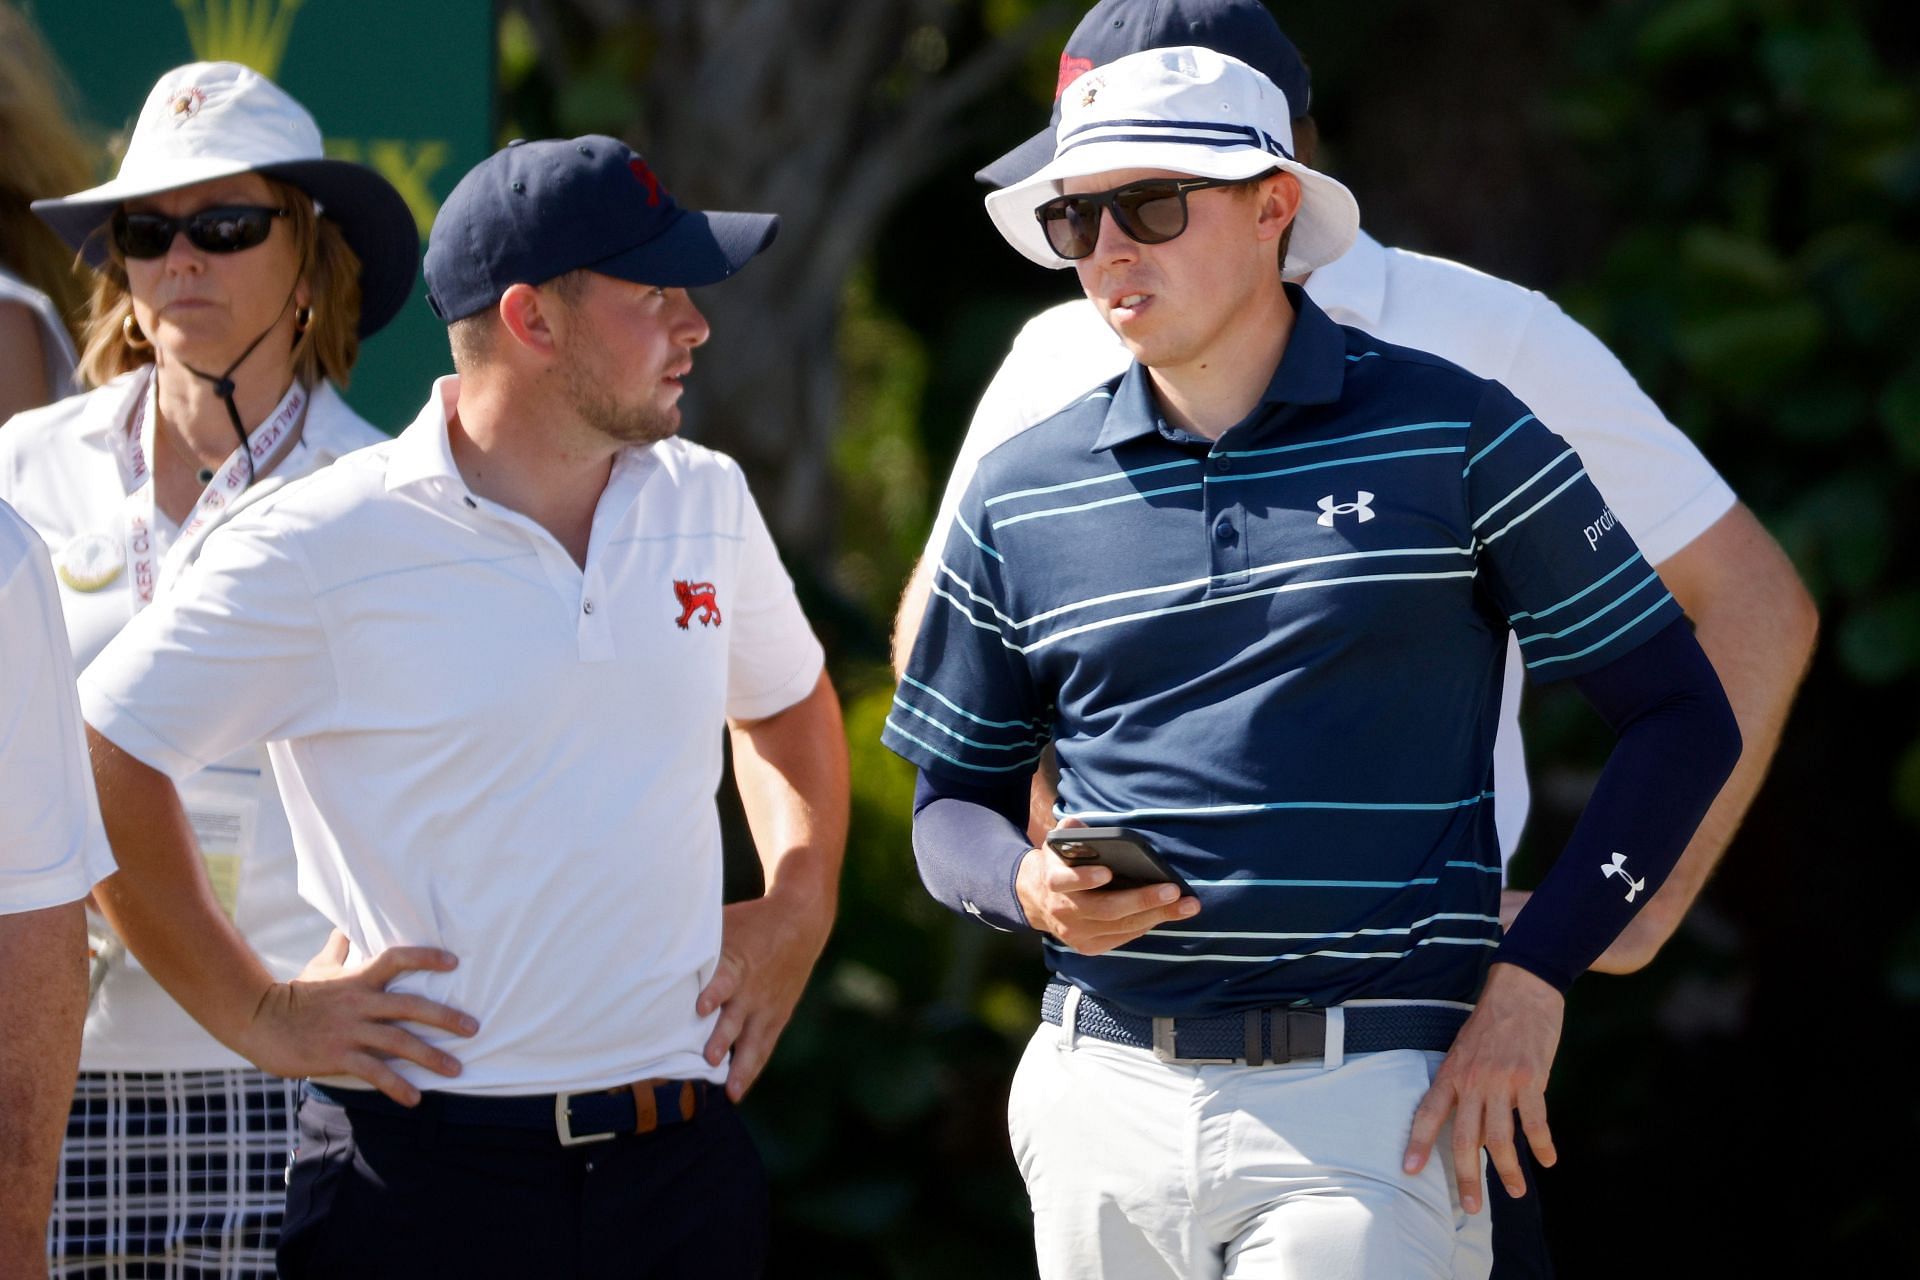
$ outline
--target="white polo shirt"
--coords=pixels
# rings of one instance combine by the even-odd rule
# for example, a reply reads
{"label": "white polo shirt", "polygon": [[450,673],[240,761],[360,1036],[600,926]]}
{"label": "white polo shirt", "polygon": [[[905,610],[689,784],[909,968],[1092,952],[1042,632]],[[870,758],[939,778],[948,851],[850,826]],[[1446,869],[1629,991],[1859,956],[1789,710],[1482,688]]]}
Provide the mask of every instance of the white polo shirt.
{"label": "white polo shirt", "polygon": [[[1354,326],[1389,343],[1432,352],[1482,377],[1500,381],[1578,452],[1595,484],[1651,563],[1657,564],[1691,542],[1734,506],[1735,494],[1685,435],[1669,422],[1603,344],[1544,295],[1451,261],[1384,247],[1362,230],[1348,254],[1314,272],[1304,285],[1309,296],[1339,324]],[[924,554],[934,563],[945,544],[948,526],[981,458],[1005,441],[1060,411],[1086,390],[1125,371],[1132,358],[1089,301],[1082,298],[1046,310],[1026,324],[982,398],[960,449]],[[1523,666],[1511,643],[1495,754],[1496,816],[1504,861],[1511,858],[1527,815],[1530,795],[1517,719]]]}
{"label": "white polo shirt", "polygon": [[169,596],[136,618],[81,677],[86,719],[134,756],[177,779],[249,742],[266,741],[292,826],[302,893],[350,936],[356,960],[397,944],[439,945],[461,958],[452,974],[409,974],[394,985],[473,1013],[483,1028],[470,1040],[424,1032],[466,1064],[456,1082],[400,1062],[394,1066],[420,1087],[506,1095],[595,1088],[652,1076],[724,1078],[700,1056],[713,1019],[694,1016],[695,997],[714,972],[720,942],[722,861],[716,805],[725,721],[768,717],[809,694],[823,660],[738,467],[724,456],[678,439],[622,452],[596,508],[584,570],[541,525],[470,492],[452,460],[446,424],[459,381],[446,377],[407,431],[261,501],[218,530]]}
{"label": "white polo shirt", "polygon": [[74,688],[74,670],[61,620],[59,596],[48,551],[29,525],[0,500],[0,915],[38,910],[79,900],[115,868],[100,819]]}
{"label": "white polo shirt", "polygon": [[[0,492],[49,544],[60,577],[59,592],[73,666],[84,669],[135,614],[135,599],[125,554],[128,491],[113,437],[124,436],[147,388],[150,365],[115,378],[103,387],[16,416],[0,432]],[[248,745],[182,781],[183,798],[211,857],[209,864],[238,929],[276,977],[294,977],[325,942],[329,925],[297,892],[292,838],[263,746]],[[202,1029],[124,950],[108,968],[88,1011],[80,1062],[82,1070],[200,1070],[246,1066],[243,1059]],[[231,504],[228,517],[342,455],[389,438],[355,414],[328,382],[315,387],[298,440],[275,467]],[[153,533],[162,572],[178,530],[156,508]]]}

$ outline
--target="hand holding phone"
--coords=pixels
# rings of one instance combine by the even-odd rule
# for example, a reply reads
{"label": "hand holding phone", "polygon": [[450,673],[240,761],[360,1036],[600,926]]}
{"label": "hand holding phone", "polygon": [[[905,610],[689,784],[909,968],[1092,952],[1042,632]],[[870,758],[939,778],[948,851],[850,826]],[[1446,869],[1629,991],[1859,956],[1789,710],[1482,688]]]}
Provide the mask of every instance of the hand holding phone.
{"label": "hand holding phone", "polygon": [[1185,896],[1192,892],[1154,851],[1147,837],[1142,833],[1123,827],[1062,827],[1050,832],[1046,838],[1047,847],[1064,862],[1077,867],[1097,865],[1106,867],[1114,874],[1106,889],[1134,888],[1151,884],[1175,884]]}
{"label": "hand holding phone", "polygon": [[[1047,835],[1044,851],[1030,851],[1020,865],[1016,888],[1028,923],[1076,953],[1092,956],[1111,951],[1162,925],[1194,916],[1200,909],[1200,902],[1153,850],[1147,836],[1127,829],[1063,825]],[[1110,877],[1104,884],[1088,884],[1087,867],[1106,866]]]}

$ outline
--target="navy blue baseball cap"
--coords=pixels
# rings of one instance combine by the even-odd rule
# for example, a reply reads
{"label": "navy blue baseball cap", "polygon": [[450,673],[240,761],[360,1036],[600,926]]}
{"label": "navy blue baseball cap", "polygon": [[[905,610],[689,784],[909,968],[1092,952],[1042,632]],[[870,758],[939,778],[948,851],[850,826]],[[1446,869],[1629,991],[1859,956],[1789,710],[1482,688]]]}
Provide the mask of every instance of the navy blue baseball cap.
{"label": "navy blue baseball cap", "polygon": [[447,197],[431,229],[424,265],[429,305],[448,324],[491,307],[514,283],[540,284],[580,268],[649,286],[692,287],[714,284],[733,275],[774,240],[780,222],[776,214],[702,211],[682,208],[640,156],[613,136],[587,135],[578,138],[512,142],[470,170]]}
{"label": "navy blue baseball cap", "polygon": [[1083,18],[1068,39],[1061,57],[1050,126],[976,173],[976,180],[993,188],[1011,187],[1026,179],[1053,160],[1062,91],[1083,73],[1125,56],[1150,49],[1198,45],[1236,58],[1268,77],[1285,96],[1291,118],[1298,120],[1309,113],[1310,72],[1298,52],[1261,0],[1101,0]]}

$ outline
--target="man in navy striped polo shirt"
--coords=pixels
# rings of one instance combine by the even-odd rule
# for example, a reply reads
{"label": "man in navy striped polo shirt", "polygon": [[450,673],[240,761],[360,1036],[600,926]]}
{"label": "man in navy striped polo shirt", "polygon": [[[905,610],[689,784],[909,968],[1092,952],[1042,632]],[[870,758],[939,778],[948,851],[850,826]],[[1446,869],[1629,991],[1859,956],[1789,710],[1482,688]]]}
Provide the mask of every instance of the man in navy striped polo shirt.
{"label": "man in navy striped polo shirt", "polygon": [[[999,926],[1042,931],[1055,979],[1010,1101],[1013,1141],[1032,1197],[1044,1276],[1296,1274],[1320,1277],[1485,1275],[1479,1152],[1483,1143],[1510,1192],[1523,1192],[1512,1144],[1515,1110],[1543,1163],[1554,1161],[1543,1098],[1566,989],[1657,889],[1738,756],[1739,734],[1714,676],[1674,603],[1565,445],[1500,385],[1333,323],[1281,275],[1300,275],[1344,252],[1358,223],[1349,192],[1291,158],[1289,111],[1274,85],[1235,59],[1192,47],[1135,54],[1081,77],[1063,99],[1054,163],[987,201],[1005,238],[1043,266],[1077,266],[1085,291],[1136,358],[1124,375],[987,455],[958,511],[885,741],[922,770],[914,839],[924,880],[940,900]],[[1621,737],[1572,841],[1509,933],[1500,935],[1491,761],[1508,629],[1535,679],[1573,678]],[[1047,740],[1059,755],[1061,824],[1138,829],[1188,887],[1109,888],[1106,869],[1071,867],[1023,837],[1027,784]]]}

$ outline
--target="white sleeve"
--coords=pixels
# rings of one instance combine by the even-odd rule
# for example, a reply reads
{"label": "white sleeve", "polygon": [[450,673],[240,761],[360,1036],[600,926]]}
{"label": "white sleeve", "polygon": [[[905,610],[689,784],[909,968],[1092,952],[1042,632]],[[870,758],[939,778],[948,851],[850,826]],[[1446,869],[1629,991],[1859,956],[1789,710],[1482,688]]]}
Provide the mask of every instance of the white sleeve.
{"label": "white sleeve", "polygon": [[271,500],[241,513],[209,536],[199,557],[155,603],[136,615],[87,668],[80,681],[81,708],[89,725],[137,759],[177,780],[219,761],[241,747],[324,732],[338,705],[338,684],[318,593],[298,554],[285,522],[272,526],[263,520]]}
{"label": "white sleeve", "polygon": [[724,625],[729,628],[726,714],[737,721],[769,717],[799,702],[812,691],[824,666],[824,653],[800,607],[791,582],[758,507],[738,470],[732,471],[739,487],[741,547],[737,567],[737,584]]}
{"label": "white sleeve", "polygon": [[76,696],[73,664],[50,559],[42,542],[9,510],[0,506],[0,914],[37,910],[78,900],[115,869],[100,817]]}
{"label": "white sleeve", "polygon": [[1596,337],[1545,296],[1534,293],[1533,308],[1510,367],[1498,378],[1550,428],[1577,451],[1595,486],[1650,562],[1656,565],[1686,546],[1728,511],[1736,501],[1734,493],[1689,438],[1671,424],[1614,355]]}
{"label": "white sleeve", "polygon": [[1127,369],[1129,354],[1085,298],[1044,311],[1025,325],[980,400],[957,455],[922,556],[930,560],[938,557],[945,547],[948,528],[981,458],[998,446],[1065,408],[1080,395]]}

